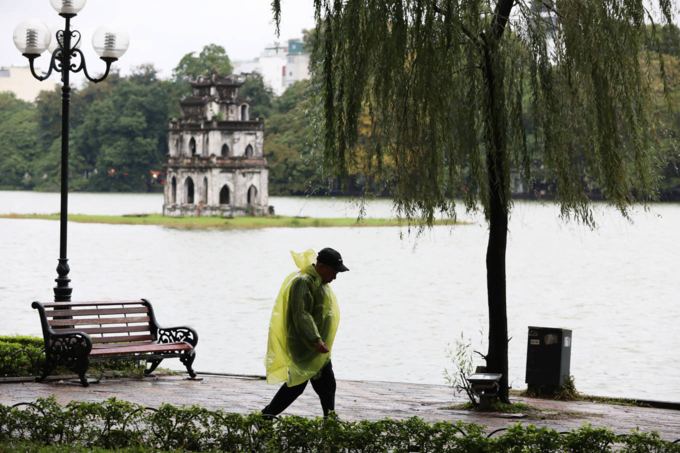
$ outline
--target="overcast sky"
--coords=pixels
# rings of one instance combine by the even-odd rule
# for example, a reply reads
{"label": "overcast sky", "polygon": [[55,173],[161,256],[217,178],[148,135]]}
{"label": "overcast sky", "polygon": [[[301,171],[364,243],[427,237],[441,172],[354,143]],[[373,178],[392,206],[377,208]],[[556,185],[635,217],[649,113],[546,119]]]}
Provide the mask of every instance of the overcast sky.
{"label": "overcast sky", "polygon": [[[271,10],[271,0],[89,0],[84,8],[73,21],[73,27],[83,33],[83,50],[91,73],[100,73],[104,66],[92,49],[91,38],[97,27],[107,23],[116,23],[129,32],[131,44],[127,52],[114,66],[120,68],[123,74],[128,73],[131,67],[144,63],[153,63],[160,72],[160,77],[168,77],[183,55],[193,51],[198,52],[207,44],[214,43],[223,46],[232,60],[252,59],[258,57],[261,50],[276,40]],[[0,66],[26,65],[27,61],[14,46],[12,35],[16,26],[25,19],[37,18],[49,25],[60,25],[63,29],[63,20],[51,6],[49,0],[0,0]],[[314,27],[313,0],[283,0],[283,11],[280,42],[301,37],[301,29]],[[35,64],[42,68],[47,68],[47,51]]]}

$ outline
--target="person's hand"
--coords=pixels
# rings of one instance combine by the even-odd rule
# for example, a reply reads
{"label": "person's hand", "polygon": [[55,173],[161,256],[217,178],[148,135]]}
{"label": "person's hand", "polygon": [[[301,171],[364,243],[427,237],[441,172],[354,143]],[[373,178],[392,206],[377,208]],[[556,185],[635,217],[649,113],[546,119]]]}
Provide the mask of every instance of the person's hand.
{"label": "person's hand", "polygon": [[319,341],[315,346],[315,350],[320,353],[325,354],[326,354],[330,352],[330,350],[325,344],[323,341]]}

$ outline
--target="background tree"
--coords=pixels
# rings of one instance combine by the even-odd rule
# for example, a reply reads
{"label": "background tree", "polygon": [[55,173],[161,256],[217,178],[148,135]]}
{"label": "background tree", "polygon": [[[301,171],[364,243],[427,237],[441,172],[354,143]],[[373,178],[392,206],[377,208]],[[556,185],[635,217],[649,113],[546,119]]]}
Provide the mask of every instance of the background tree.
{"label": "background tree", "polygon": [[168,113],[166,103],[157,101],[162,98],[161,87],[156,78],[156,70],[151,66],[146,65],[135,69],[129,79],[120,81],[110,95],[103,100],[94,102],[90,108],[87,117],[78,131],[76,142],[76,148],[80,155],[85,157],[87,168],[95,168],[99,171],[91,177],[90,188],[95,190],[118,191],[146,191],[151,182],[150,169],[160,169],[167,150],[167,121]]}
{"label": "background tree", "polygon": [[233,69],[230,60],[223,47],[215,44],[209,44],[203,48],[198,57],[194,56],[195,52],[188,53],[181,59],[178,65],[173,71],[173,77],[177,80],[184,80],[198,77],[199,75],[210,76],[215,70],[219,76],[225,77],[232,74]]}
{"label": "background tree", "polygon": [[[32,104],[16,98],[13,93],[5,92],[0,92],[0,144],[0,187],[4,188],[25,187],[32,187],[32,180],[35,175],[31,175],[31,163],[36,153],[36,133],[37,129],[35,120],[36,110]],[[28,174],[27,178],[23,177]]]}
{"label": "background tree", "polygon": [[272,106],[274,95],[272,89],[265,84],[262,75],[254,73],[247,76],[244,84],[239,89],[239,96],[242,98],[249,98],[252,102],[251,117],[256,118],[269,118],[274,112]]}
{"label": "background tree", "polygon": [[[456,199],[462,199],[467,211],[482,210],[490,228],[486,259],[489,320],[489,348],[486,355],[487,371],[502,373],[500,399],[508,403],[508,346],[505,260],[509,217],[511,210],[511,171],[515,171],[531,186],[534,160],[525,133],[525,115],[531,119],[538,154],[563,217],[593,225],[592,207],[589,203],[587,179],[597,184],[606,200],[627,217],[631,203],[656,199],[662,155],[657,145],[651,95],[651,79],[660,77],[668,100],[669,89],[661,52],[645,46],[647,22],[672,24],[673,0],[655,0],[659,13],[648,11],[641,0],[352,0],[345,2],[316,0],[317,38],[313,54],[316,95],[311,99],[317,107],[310,114],[326,168],[347,181],[352,164],[357,161],[359,120],[365,108],[370,112],[372,129],[364,173],[391,182],[396,211],[410,222],[431,225],[437,212],[455,218]],[[652,74],[651,52],[658,52],[660,74]],[[280,19],[280,0],[274,0],[273,6],[277,27]],[[382,164],[388,156],[394,165],[387,167]]]}
{"label": "background tree", "polygon": [[[269,102],[263,96],[259,97],[253,111],[259,111],[259,105],[270,105],[263,116],[267,118],[265,130],[265,153],[270,167],[269,176],[269,191],[271,195],[310,195],[320,183],[318,166],[310,152],[310,131],[304,114],[306,103],[306,92],[309,87],[309,81],[299,81],[285,91],[283,95],[277,98],[270,98]],[[250,80],[242,86],[247,89],[240,94],[248,93],[254,81]],[[272,92],[268,90],[269,96]]]}

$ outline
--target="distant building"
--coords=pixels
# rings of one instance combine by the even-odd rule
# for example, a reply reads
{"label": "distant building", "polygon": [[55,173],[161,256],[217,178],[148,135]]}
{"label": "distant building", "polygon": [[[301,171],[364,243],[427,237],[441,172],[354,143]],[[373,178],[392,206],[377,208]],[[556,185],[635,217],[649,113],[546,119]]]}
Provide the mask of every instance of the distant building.
{"label": "distant building", "polygon": [[286,58],[286,64],[282,70],[284,91],[298,81],[306,80],[310,78],[309,69],[310,56],[309,52],[303,50],[303,42],[300,40],[289,40],[288,51]]}
{"label": "distant building", "polygon": [[171,119],[169,126],[169,151],[165,167],[166,172],[163,214],[167,216],[214,216],[233,217],[247,215],[263,215],[269,213],[268,198],[268,167],[264,154],[264,119],[250,119],[250,100],[239,98],[239,88],[246,79],[237,76],[223,77],[214,75],[210,77],[200,77],[192,83],[193,95],[181,100],[181,119]]}
{"label": "distant building", "polygon": [[[35,102],[40,91],[53,91],[58,84],[57,80],[47,79],[42,82],[34,78],[29,67],[12,66],[10,67],[0,67],[0,92],[5,91],[13,92],[17,98],[29,102]],[[44,75],[38,68],[34,68],[37,74]]]}
{"label": "distant building", "polygon": [[245,74],[255,72],[261,74],[266,85],[270,87],[275,94],[279,96],[289,87],[293,85],[297,81],[309,79],[309,53],[303,50],[303,41],[296,39],[288,40],[288,45],[283,47],[272,46],[265,48],[257,59],[239,62],[234,62],[234,74]]}
{"label": "distant building", "polygon": [[258,72],[262,74],[264,81],[272,90],[279,97],[285,90],[283,83],[282,69],[285,65],[286,59],[287,47],[282,47],[276,48],[274,45],[261,52],[259,59],[260,68]]}

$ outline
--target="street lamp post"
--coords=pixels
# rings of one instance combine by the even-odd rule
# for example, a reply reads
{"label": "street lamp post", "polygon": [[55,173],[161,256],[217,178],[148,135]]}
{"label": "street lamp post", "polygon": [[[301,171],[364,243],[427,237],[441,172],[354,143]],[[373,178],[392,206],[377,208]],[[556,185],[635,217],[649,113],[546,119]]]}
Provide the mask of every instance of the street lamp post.
{"label": "street lamp post", "polygon": [[[27,20],[18,25],[14,32],[14,41],[17,48],[29,61],[31,72],[36,79],[42,81],[49,77],[52,71],[60,72],[62,81],[62,132],[61,155],[61,197],[60,220],[60,250],[56,281],[57,285],[54,289],[55,302],[70,302],[73,288],[69,286],[70,281],[67,253],[68,184],[69,126],[70,82],[70,74],[82,71],[87,79],[95,83],[103,81],[108,75],[111,65],[126,52],[129,45],[129,39],[126,33],[110,26],[102,26],[94,33],[92,42],[95,51],[106,64],[106,70],[102,77],[94,78],[89,75],[83,53],[79,48],[82,37],[79,31],[72,30],[70,22],[85,5],[87,0],[50,0],[52,6],[65,20],[64,29],[56,32],[54,44],[48,27],[40,20]],[[44,77],[36,74],[33,61],[49,48],[52,52],[48,72]]]}

